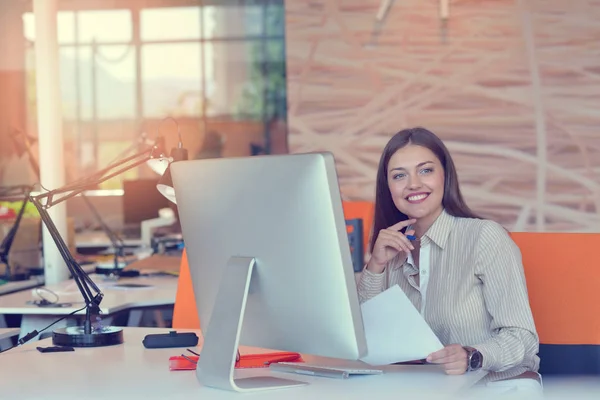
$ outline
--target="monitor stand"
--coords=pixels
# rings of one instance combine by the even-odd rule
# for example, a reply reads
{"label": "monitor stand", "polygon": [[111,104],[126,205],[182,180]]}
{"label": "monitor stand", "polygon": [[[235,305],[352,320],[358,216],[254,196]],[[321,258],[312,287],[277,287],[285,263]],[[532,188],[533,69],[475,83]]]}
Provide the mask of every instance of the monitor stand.
{"label": "monitor stand", "polygon": [[203,385],[220,389],[242,392],[284,388],[301,386],[308,383],[267,376],[234,379],[235,365],[241,331],[253,269],[256,261],[253,257],[231,257],[228,262],[224,271],[215,300],[210,322],[204,336],[204,340],[197,366],[196,375],[199,382]]}

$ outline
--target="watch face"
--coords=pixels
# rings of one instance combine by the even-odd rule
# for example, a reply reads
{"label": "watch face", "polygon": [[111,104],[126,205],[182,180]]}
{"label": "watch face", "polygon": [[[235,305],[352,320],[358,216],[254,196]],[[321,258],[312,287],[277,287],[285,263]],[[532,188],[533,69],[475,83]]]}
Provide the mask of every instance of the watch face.
{"label": "watch face", "polygon": [[470,359],[470,366],[469,366],[472,370],[481,368],[482,360],[482,356],[480,352],[478,351],[474,351]]}

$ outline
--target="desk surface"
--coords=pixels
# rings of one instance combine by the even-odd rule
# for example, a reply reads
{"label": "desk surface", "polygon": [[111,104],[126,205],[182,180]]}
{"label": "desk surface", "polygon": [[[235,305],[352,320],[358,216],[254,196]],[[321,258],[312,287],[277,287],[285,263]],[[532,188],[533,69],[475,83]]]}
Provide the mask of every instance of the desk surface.
{"label": "desk surface", "polygon": [[[119,398],[168,399],[238,399],[242,396],[264,399],[332,399],[336,398],[359,399],[446,398],[471,386],[485,374],[475,373],[456,376],[447,376],[436,366],[385,366],[386,373],[382,375],[357,377],[346,380],[279,373],[278,376],[311,383],[306,386],[247,394],[242,394],[203,387],[196,381],[195,371],[168,371],[168,357],[182,353],[186,349],[145,349],[141,343],[145,335],[151,333],[166,333],[169,329],[147,328],[124,328],[125,343],[118,346],[95,348],[78,348],[73,352],[40,354],[34,347],[51,345],[50,339],[18,347],[1,355],[0,372],[3,381],[2,398],[42,398],[46,400],[58,400],[88,398],[100,399]],[[270,374],[269,369],[236,370],[242,376]],[[422,397],[433,390],[441,396]],[[257,349],[241,348],[241,353],[254,352]],[[304,357],[309,362],[319,362],[315,357]],[[35,376],[35,384],[31,384],[31,378]]]}
{"label": "desk surface", "polygon": [[[42,275],[38,276],[32,276],[30,279],[21,281],[13,281],[0,285],[0,295],[4,295],[16,292],[34,288],[43,285],[45,281],[45,277]],[[82,269],[88,274],[92,272],[97,268],[95,264],[82,265]]]}
{"label": "desk surface", "polygon": [[[116,281],[104,281],[102,275],[90,275],[93,280],[105,295],[100,307],[103,314],[108,315],[126,309],[141,307],[153,307],[174,304],[176,295],[178,277],[170,276],[142,277],[120,279]],[[28,303],[35,299],[33,290],[25,290],[0,297],[0,314],[58,315],[64,315],[69,314],[84,306],[81,295],[74,280],[68,280],[56,285],[45,286],[56,293],[59,297],[59,303],[73,303],[67,307],[40,307]],[[149,287],[133,288],[116,287],[121,284],[136,284],[149,285]],[[52,299],[52,295],[47,295],[48,300]]]}
{"label": "desk surface", "polygon": [[[75,239],[76,247],[80,248],[99,247],[111,247],[112,245],[109,238],[104,232],[100,231],[87,231],[83,232],[80,232],[75,235]],[[134,247],[138,247],[142,245],[142,241],[141,238],[130,239],[124,238],[122,239],[125,245],[125,246]]]}
{"label": "desk surface", "polygon": [[19,335],[20,331],[20,329],[18,328],[1,328],[0,331],[0,340],[7,338],[8,338]]}
{"label": "desk surface", "polygon": [[0,295],[3,295],[28,289],[33,288],[37,286],[41,286],[44,281],[44,276],[37,276],[27,280],[21,281],[13,281],[0,285]]}

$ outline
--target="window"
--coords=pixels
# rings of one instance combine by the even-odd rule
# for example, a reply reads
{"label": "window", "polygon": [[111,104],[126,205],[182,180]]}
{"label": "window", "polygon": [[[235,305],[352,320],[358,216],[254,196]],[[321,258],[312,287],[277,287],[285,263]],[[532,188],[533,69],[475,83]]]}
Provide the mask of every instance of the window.
{"label": "window", "polygon": [[[284,14],[283,1],[251,1],[227,0],[198,2],[199,6],[190,6],[190,1],[147,2],[161,6],[144,7],[146,2],[112,1],[119,9],[106,9],[105,1],[85,1],[85,9],[61,10],[58,14],[58,36],[60,51],[61,87],[67,157],[72,158],[68,179],[74,179],[103,167],[121,152],[136,151],[142,132],[153,137],[161,120],[169,115],[178,119],[191,157],[212,154],[231,156],[287,151],[287,140],[271,140],[270,134],[286,135],[286,108]],[[23,17],[24,37],[32,42],[28,50],[29,73],[34,80],[33,48],[36,33],[33,15],[27,12]],[[30,126],[35,126],[35,90],[28,90]],[[120,188],[122,177],[105,183],[101,188]],[[136,168],[135,177],[151,176],[148,167]],[[205,148],[209,142],[221,144],[217,152]],[[279,149],[272,150],[272,143],[279,143]],[[216,134],[223,139],[208,140]]]}

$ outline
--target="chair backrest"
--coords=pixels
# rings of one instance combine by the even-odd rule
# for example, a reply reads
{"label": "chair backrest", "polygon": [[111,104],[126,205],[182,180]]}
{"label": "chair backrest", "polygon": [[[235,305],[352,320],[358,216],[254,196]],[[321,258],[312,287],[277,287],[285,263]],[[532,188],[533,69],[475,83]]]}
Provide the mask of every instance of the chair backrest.
{"label": "chair backrest", "polygon": [[521,250],[532,312],[540,339],[540,374],[563,374],[596,375],[600,374],[600,254],[595,251],[600,248],[600,234],[568,233],[511,233],[512,238]]}
{"label": "chair backrest", "polygon": [[172,327],[175,329],[200,329],[200,323],[194,296],[192,281],[185,248],[182,255],[176,297],[173,314]]}

